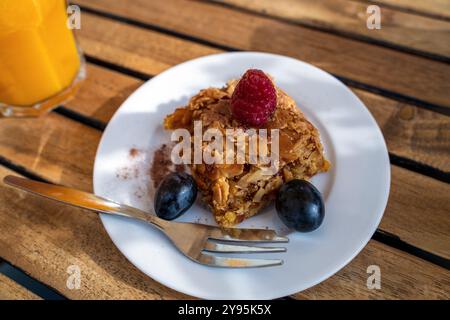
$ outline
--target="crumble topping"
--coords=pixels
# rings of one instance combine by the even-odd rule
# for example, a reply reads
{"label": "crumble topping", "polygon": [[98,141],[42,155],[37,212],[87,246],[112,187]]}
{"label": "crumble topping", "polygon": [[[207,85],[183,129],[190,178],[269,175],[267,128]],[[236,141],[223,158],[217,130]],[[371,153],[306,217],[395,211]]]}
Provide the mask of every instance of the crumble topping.
{"label": "crumble topping", "polygon": [[[264,165],[260,163],[251,163],[247,153],[243,163],[236,162],[232,164],[209,164],[203,163],[190,165],[193,176],[202,195],[203,201],[210,207],[218,224],[225,227],[231,227],[256,214],[273,199],[282,184],[293,179],[308,179],[317,173],[327,171],[331,164],[324,158],[323,149],[318,130],[306,119],[304,115],[296,105],[293,99],[277,87],[277,107],[271,119],[258,129],[279,129],[279,155],[278,172],[270,175],[264,174]],[[191,98],[187,106],[179,108],[165,118],[164,123],[165,128],[171,130],[182,128],[189,130],[192,138],[194,121],[201,120],[204,131],[210,128],[218,129],[225,134],[225,129],[250,129],[232,117],[230,110],[230,99],[238,80],[230,80],[224,88],[209,88],[202,90],[196,95]],[[249,148],[249,137],[245,136],[245,149]],[[270,138],[267,138],[267,148],[270,149]]]}

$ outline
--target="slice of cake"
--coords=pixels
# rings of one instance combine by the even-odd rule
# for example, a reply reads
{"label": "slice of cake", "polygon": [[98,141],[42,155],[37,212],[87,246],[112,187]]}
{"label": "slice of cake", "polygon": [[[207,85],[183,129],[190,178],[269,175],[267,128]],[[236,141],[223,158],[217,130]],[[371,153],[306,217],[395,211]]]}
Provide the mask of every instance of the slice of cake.
{"label": "slice of cake", "polygon": [[[252,83],[244,85],[244,81],[230,80],[224,88],[206,88],[191,98],[187,106],[178,109],[164,119],[164,127],[169,130],[180,129],[187,129],[191,135],[191,142],[193,140],[195,121],[201,121],[203,132],[211,128],[217,129],[225,135],[228,129],[234,129],[235,134],[231,139],[243,141],[241,145],[246,151],[250,150],[251,134],[245,133],[249,129],[266,130],[276,129],[278,133],[278,146],[277,155],[276,170],[267,171],[268,164],[252,160],[248,153],[238,161],[236,154],[232,162],[208,164],[204,161],[190,165],[193,176],[202,195],[203,201],[210,207],[218,224],[227,227],[233,226],[256,214],[273,199],[282,184],[293,179],[308,179],[317,173],[327,171],[330,165],[324,156],[318,130],[307,120],[292,98],[271,83],[274,89],[272,98],[271,92],[260,86],[261,79],[247,77],[245,81],[256,81],[256,86]],[[263,99],[255,93],[244,92],[248,99],[232,105],[232,100],[237,98],[233,94],[237,86],[241,94],[243,90],[261,90],[261,94],[269,96]],[[268,152],[272,152],[272,137],[268,135],[266,141]],[[259,105],[251,105],[251,99],[258,101]],[[208,143],[203,142],[201,148],[207,148]],[[225,157],[228,151],[225,147],[223,151]],[[248,70],[245,77],[254,70]],[[260,74],[254,77],[268,77]],[[258,148],[264,148],[260,141]],[[194,142],[190,144],[194,150]],[[236,108],[241,108],[239,113]]]}

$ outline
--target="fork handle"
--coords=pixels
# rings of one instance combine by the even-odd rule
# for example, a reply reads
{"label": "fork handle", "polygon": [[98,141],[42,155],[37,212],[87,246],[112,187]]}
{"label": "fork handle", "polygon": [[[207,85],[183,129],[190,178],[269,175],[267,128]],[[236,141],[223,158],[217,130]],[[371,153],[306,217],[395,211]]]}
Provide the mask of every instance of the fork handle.
{"label": "fork handle", "polygon": [[133,207],[121,204],[115,202],[88,192],[43,182],[40,182],[16,176],[8,175],[3,179],[4,183],[22,190],[48,198],[67,204],[96,212],[133,218],[148,222],[161,229],[166,227],[168,222],[148,213]]}

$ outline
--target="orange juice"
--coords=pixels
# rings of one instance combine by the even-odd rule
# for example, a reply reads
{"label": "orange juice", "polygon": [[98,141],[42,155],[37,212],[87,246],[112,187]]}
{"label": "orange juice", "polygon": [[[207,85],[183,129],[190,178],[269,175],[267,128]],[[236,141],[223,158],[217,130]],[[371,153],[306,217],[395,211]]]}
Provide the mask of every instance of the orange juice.
{"label": "orange juice", "polygon": [[18,106],[31,106],[57,94],[70,85],[77,75],[80,68],[80,61],[73,33],[66,25],[67,17],[65,0],[0,0],[0,103]]}

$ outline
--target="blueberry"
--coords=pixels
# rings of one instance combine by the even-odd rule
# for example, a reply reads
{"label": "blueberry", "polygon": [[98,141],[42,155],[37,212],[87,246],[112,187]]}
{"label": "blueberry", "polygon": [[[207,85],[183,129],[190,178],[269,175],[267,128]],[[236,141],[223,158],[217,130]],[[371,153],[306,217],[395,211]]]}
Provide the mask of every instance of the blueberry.
{"label": "blueberry", "polygon": [[278,215],[283,222],[287,226],[301,232],[309,232],[318,228],[323,221],[325,211],[322,197],[319,191],[310,183],[308,181],[295,179],[288,182],[281,187],[278,192],[275,204]]}
{"label": "blueberry", "polygon": [[159,186],[156,194],[154,207],[157,215],[159,217],[166,220],[172,220],[178,217],[190,208],[196,199],[197,193],[197,187],[195,182],[190,174],[174,172],[166,176]]}

